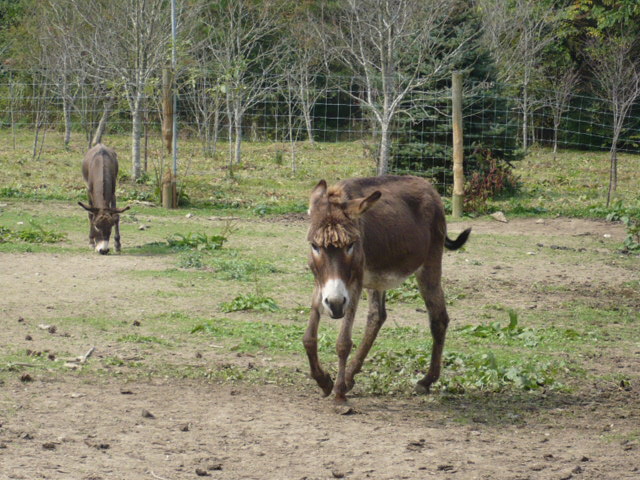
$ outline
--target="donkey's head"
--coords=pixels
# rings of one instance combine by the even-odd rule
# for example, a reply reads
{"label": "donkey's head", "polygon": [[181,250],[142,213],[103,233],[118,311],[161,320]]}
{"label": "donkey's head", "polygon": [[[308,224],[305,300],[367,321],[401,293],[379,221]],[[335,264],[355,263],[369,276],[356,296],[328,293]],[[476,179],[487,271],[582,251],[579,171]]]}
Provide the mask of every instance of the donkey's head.
{"label": "donkey's head", "polygon": [[378,190],[364,198],[348,199],[340,187],[327,188],[326,182],[322,179],[313,190],[310,197],[309,213],[311,222],[307,237],[311,245],[311,249],[309,265],[315,277],[316,283],[320,291],[322,308],[334,319],[343,318],[354,294],[361,288],[364,266],[364,252],[361,239],[360,216],[380,198],[381,194]]}
{"label": "donkey's head", "polygon": [[101,254],[106,255],[109,251],[109,241],[113,226],[119,222],[119,214],[129,209],[129,206],[122,208],[97,208],[88,206],[78,201],[79,205],[90,213],[91,231],[91,235],[92,243],[95,242],[95,251]]}

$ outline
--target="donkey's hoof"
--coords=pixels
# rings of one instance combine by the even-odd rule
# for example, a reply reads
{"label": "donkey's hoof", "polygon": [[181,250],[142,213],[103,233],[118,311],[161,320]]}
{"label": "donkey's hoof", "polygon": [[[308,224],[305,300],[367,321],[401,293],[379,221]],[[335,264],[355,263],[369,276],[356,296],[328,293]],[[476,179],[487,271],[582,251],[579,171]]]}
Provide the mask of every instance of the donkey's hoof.
{"label": "donkey's hoof", "polygon": [[336,394],[334,398],[334,404],[337,408],[341,407],[346,406],[348,405],[348,401],[345,395],[343,394]]}
{"label": "donkey's hoof", "polygon": [[430,384],[426,386],[418,382],[415,386],[414,390],[416,394],[421,395],[428,395],[430,392]]}
{"label": "donkey's hoof", "polygon": [[355,382],[352,378],[351,380],[348,380],[345,382],[346,386],[346,390],[347,392],[351,391],[354,387],[355,386]]}
{"label": "donkey's hoof", "polygon": [[334,384],[329,375],[327,375],[323,380],[318,382],[319,385],[323,392],[323,397],[327,397],[331,394],[333,390]]}

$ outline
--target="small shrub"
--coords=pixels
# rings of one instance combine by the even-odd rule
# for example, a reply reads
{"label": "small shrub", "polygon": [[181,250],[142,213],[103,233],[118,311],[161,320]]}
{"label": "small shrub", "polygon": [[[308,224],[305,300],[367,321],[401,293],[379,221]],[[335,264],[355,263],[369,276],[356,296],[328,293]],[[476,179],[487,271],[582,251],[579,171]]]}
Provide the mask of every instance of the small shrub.
{"label": "small shrub", "polygon": [[504,193],[514,193],[518,191],[520,187],[520,180],[513,172],[511,166],[503,160],[496,159],[489,150],[481,150],[475,154],[477,163],[479,168],[467,179],[465,187],[465,210],[469,212],[483,213],[487,211],[487,200]]}

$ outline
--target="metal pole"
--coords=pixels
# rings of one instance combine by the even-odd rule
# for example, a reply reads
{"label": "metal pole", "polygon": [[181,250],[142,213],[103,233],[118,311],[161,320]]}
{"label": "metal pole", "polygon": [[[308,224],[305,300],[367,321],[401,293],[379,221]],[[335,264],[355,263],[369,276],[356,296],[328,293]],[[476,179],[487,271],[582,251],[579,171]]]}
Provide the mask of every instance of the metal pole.
{"label": "metal pole", "polygon": [[464,197],[463,142],[462,109],[462,72],[454,72],[452,76],[452,113],[453,135],[453,183],[452,216],[458,218],[462,217]]}

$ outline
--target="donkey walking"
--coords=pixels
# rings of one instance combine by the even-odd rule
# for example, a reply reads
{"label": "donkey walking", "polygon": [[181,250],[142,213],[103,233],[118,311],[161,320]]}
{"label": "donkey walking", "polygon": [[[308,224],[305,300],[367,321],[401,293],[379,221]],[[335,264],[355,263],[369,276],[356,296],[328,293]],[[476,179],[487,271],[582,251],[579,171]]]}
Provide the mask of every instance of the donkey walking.
{"label": "donkey walking", "polygon": [[[384,176],[344,180],[329,188],[323,179],[319,182],[310,194],[310,226],[307,238],[311,245],[309,264],[315,278],[310,319],[303,341],[309,359],[311,374],[327,397],[334,392],[336,403],[345,403],[347,393],[354,387],[354,376],[360,371],[364,361],[387,317],[385,306],[385,291],[398,286],[414,272],[429,314],[433,345],[429,371],[416,385],[417,393],[428,393],[430,387],[440,376],[442,354],[447,326],[449,322],[441,281],[443,249],[456,250],[465,244],[471,229],[464,230],[454,241],[447,238],[444,208],[437,192],[425,179],[412,176]],[[338,371],[335,383],[319,364],[317,345],[319,320],[323,312],[335,319],[343,318],[337,342]],[[352,325],[363,287],[368,289],[369,308],[364,337],[351,361],[346,364],[352,348]]]}

